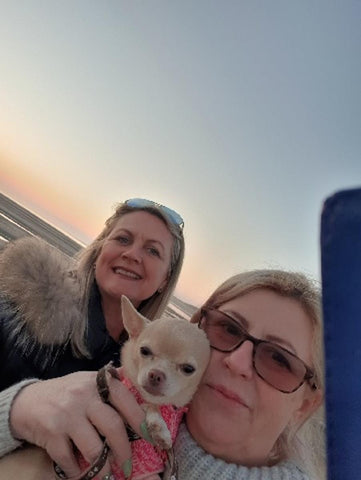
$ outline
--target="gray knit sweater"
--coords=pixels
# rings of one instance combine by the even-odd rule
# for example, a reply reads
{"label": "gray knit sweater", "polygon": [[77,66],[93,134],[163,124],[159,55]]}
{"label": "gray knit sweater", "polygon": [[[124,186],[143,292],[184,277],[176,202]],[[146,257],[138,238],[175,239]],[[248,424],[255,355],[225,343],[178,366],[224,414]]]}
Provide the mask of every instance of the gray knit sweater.
{"label": "gray knit sweater", "polygon": [[16,396],[22,388],[38,380],[34,379],[29,379],[18,383],[1,392],[0,393],[0,457],[10,452],[20,446],[22,442],[18,441],[13,437],[10,429],[9,420],[10,412],[12,404]]}
{"label": "gray knit sweater", "polygon": [[295,464],[290,461],[286,461],[271,467],[254,467],[250,468],[229,463],[214,457],[200,448],[191,436],[186,428],[185,424],[182,423],[175,443],[175,453],[178,463],[179,469],[177,479],[180,480],[309,480],[309,477],[298,468]]}

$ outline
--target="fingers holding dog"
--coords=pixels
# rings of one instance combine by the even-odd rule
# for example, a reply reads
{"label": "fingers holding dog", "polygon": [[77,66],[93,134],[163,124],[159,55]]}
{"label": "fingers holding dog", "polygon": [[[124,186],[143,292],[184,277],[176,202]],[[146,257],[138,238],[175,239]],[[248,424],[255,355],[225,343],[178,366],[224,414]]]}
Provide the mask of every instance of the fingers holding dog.
{"label": "fingers holding dog", "polygon": [[[12,430],[17,438],[39,446],[47,451],[50,456],[62,469],[68,477],[74,477],[82,472],[75,451],[79,451],[89,463],[94,462],[101,452],[103,444],[105,438],[112,452],[113,457],[123,470],[130,470],[129,464],[131,456],[131,450],[123,420],[127,423],[141,436],[146,437],[146,432],[142,431],[141,425],[144,421],[145,415],[130,391],[119,380],[108,375],[107,379],[109,391],[109,404],[105,404],[99,395],[96,380],[97,372],[77,372],[56,379],[41,381],[29,385],[23,388],[14,400],[10,415],[10,422]],[[121,370],[116,371],[121,379]],[[109,465],[105,466],[110,470]]]}
{"label": "fingers holding dog", "polygon": [[[119,412],[109,405],[103,405],[103,408],[100,408],[96,404],[89,408],[89,420],[96,429],[105,439],[110,448],[113,457],[117,464],[121,467],[125,461],[131,457],[131,448],[125,426],[124,422]],[[84,447],[88,449],[91,444],[87,441]],[[87,438],[82,436],[82,438]]]}
{"label": "fingers holding dog", "polygon": [[[78,372],[59,378],[33,383],[23,388],[14,400],[10,414],[10,424],[15,437],[45,449],[49,455],[61,468],[68,477],[74,477],[82,472],[74,449],[74,445],[88,461],[95,460],[102,450],[103,441],[100,437],[97,427],[91,424],[89,409],[91,405],[96,407],[100,419],[110,409],[113,413],[119,416],[115,410],[101,401],[96,386],[96,372]],[[100,430],[107,436],[107,430],[113,427],[100,423]]]}

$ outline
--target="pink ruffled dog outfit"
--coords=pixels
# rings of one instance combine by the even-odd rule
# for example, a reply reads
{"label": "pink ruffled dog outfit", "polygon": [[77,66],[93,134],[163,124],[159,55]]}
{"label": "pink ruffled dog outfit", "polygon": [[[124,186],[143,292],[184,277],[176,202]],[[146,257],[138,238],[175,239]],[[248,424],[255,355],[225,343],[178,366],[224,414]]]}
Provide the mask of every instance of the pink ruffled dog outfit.
{"label": "pink ruffled dog outfit", "polygon": [[[158,450],[149,443],[143,439],[139,439],[131,442],[132,454],[132,480],[140,480],[152,474],[158,474],[164,471],[164,467],[167,457],[166,452]],[[176,437],[183,415],[188,410],[185,407],[177,408],[171,405],[160,406],[161,414],[166,423],[171,435],[172,444]],[[133,394],[140,405],[145,402],[137,390],[127,378],[122,381]],[[117,464],[113,463],[112,468],[113,474],[116,480],[125,480],[124,474]]]}

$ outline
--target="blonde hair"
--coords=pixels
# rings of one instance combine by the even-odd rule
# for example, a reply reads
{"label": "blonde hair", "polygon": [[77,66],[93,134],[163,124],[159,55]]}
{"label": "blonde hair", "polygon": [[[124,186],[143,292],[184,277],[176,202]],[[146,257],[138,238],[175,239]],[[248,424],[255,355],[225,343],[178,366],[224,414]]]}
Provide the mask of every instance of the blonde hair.
{"label": "blonde hair", "polygon": [[174,290],[180,274],[184,257],[185,246],[182,228],[171,221],[163,211],[155,206],[132,207],[125,203],[121,203],[116,206],[114,214],[106,220],[104,228],[95,239],[92,243],[80,252],[77,257],[77,266],[74,272],[81,286],[81,306],[83,313],[83,323],[78,330],[73,336],[72,340],[72,346],[74,351],[81,355],[89,356],[84,341],[84,335],[87,327],[88,311],[88,306],[91,292],[95,279],[94,265],[101,251],[104,242],[120,218],[127,214],[139,211],[144,211],[159,218],[166,226],[170,232],[173,238],[173,242],[167,283],[165,287],[162,291],[157,291],[149,298],[143,301],[137,309],[150,320],[160,317],[163,313],[167,305]]}
{"label": "blonde hair", "polygon": [[[311,320],[313,330],[312,349],[313,360],[312,365],[315,375],[315,382],[318,388],[324,391],[324,366],[323,343],[323,333],[321,311],[321,300],[320,291],[316,283],[301,273],[278,270],[253,270],[236,275],[228,279],[216,289],[202,307],[218,308],[225,303],[245,294],[257,289],[269,289],[278,294],[298,301]],[[306,419],[303,424],[287,428],[278,439],[272,451],[272,464],[288,458],[291,458],[314,479],[325,479],[325,439],[323,406]],[[192,317],[191,322],[199,322],[201,314],[201,308]]]}

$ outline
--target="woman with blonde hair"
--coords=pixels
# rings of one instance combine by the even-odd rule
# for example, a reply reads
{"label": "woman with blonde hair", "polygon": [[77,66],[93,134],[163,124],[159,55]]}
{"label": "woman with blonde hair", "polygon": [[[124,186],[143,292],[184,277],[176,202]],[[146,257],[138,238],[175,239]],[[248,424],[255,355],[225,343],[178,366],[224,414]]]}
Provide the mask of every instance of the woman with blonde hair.
{"label": "woman with blonde hair", "polygon": [[[37,238],[24,238],[10,243],[0,254],[0,391],[10,387],[0,398],[0,409],[9,407],[14,396],[24,386],[34,381],[25,379],[49,379],[66,375],[81,370],[97,370],[112,360],[118,366],[120,349],[127,337],[123,326],[120,300],[122,295],[126,295],[137,309],[150,319],[158,318],[164,311],[173,292],[181,270],[184,254],[183,219],[173,210],[150,200],[134,198],[119,204],[96,239],[75,258],[70,258]],[[74,459],[71,442],[77,444],[81,429],[74,427],[69,419],[69,427],[75,430],[63,437],[59,428],[54,432],[53,419],[44,417],[35,441],[46,442],[50,454],[55,453],[71,469],[77,471],[78,467]],[[0,435],[4,435],[5,451],[0,441],[0,454],[18,445],[8,430],[8,418],[0,419]],[[96,428],[88,428],[89,422],[84,417],[84,422],[91,445],[90,450],[94,452],[100,442]],[[51,405],[55,409],[54,418],[62,413],[61,400],[54,399]],[[71,376],[69,380],[64,377],[61,384],[62,393],[73,384]],[[33,406],[41,405],[43,396],[39,393]],[[98,426],[97,411],[91,425]],[[36,385],[29,385],[28,393]],[[46,439],[56,437],[53,443]]]}
{"label": "woman with blonde hair", "polygon": [[179,466],[179,480],[204,478],[213,479],[319,479],[325,478],[324,428],[322,407],[324,378],[323,373],[323,340],[319,289],[304,274],[277,270],[255,270],[231,277],[216,290],[191,319],[207,332],[212,349],[211,360],[201,385],[192,401],[186,420],[176,441],[176,450]]}

